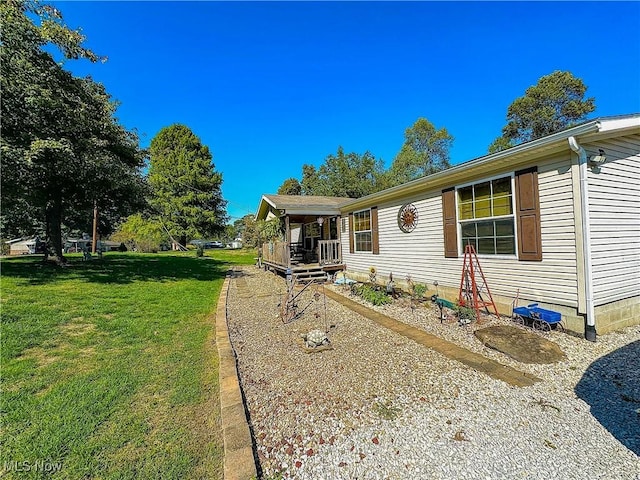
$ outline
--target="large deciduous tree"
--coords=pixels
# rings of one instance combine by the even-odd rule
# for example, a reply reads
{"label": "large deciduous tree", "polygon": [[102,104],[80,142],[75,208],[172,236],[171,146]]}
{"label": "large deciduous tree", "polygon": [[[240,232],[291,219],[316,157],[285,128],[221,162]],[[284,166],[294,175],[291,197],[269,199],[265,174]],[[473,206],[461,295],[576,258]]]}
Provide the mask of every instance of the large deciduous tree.
{"label": "large deciduous tree", "polygon": [[585,119],[587,115],[595,110],[595,101],[593,97],[584,98],[587,88],[581,79],[574,77],[569,71],[556,71],[548,75],[541,77],[535,85],[528,88],[523,96],[518,98],[508,107],[507,116],[507,123],[502,130],[502,136],[497,138],[489,148],[490,153],[502,150],[518,144],[546,136],[576,124]]}
{"label": "large deciduous tree", "polygon": [[376,159],[369,151],[361,155],[354,152],[345,153],[343,147],[338,147],[337,153],[328,155],[322,165],[317,169],[311,165],[303,165],[302,194],[309,195],[342,196],[343,197],[358,198],[380,190],[379,181],[384,171],[383,160]]}
{"label": "large deciduous tree", "polygon": [[302,187],[299,181],[295,178],[287,178],[283,183],[278,189],[277,194],[282,195],[301,195],[302,191]]}
{"label": "large deciduous tree", "polygon": [[161,130],[153,139],[150,146],[150,157],[149,182],[152,189],[150,204],[159,219],[170,234],[184,245],[189,238],[205,238],[223,231],[227,220],[226,203],[221,193],[222,174],[216,171],[209,148],[185,125],[175,124]]}
{"label": "large deciduous tree", "polygon": [[141,213],[137,213],[129,216],[121,225],[111,238],[115,241],[124,243],[129,248],[139,252],[156,252],[164,241],[169,239],[162,227],[161,223],[145,216]]}
{"label": "large deciduous tree", "polygon": [[445,128],[437,129],[427,118],[419,118],[413,125],[405,130],[405,141],[400,150],[386,174],[387,187],[401,184],[423,176],[429,175],[449,167],[450,149],[454,139]]}
{"label": "large deciduous tree", "polygon": [[325,186],[321,185],[321,180],[318,171],[314,165],[310,164],[303,164],[302,170],[301,191],[302,195],[320,195],[316,192],[325,191]]}
{"label": "large deciduous tree", "polygon": [[33,225],[41,221],[45,226],[47,236],[59,261],[64,261],[62,254],[62,225],[74,222],[74,212],[90,211],[94,205],[108,209],[114,214],[126,211],[134,199],[140,198],[140,171],[144,157],[135,134],[122,127],[114,116],[116,106],[102,85],[89,78],[78,78],[63,69],[46,48],[52,46],[68,59],[82,58],[95,62],[101,58],[81,45],[85,40],[78,30],[72,30],[65,25],[59,11],[51,6],[29,0],[10,0],[0,3],[1,31],[0,60],[2,97],[1,110],[2,121],[0,143],[2,154],[3,235],[33,234]]}
{"label": "large deciduous tree", "polygon": [[253,247],[258,248],[261,244],[260,230],[259,227],[258,222],[256,222],[254,215],[248,214],[243,217],[239,220],[238,229],[242,236],[243,246],[248,247]]}
{"label": "large deciduous tree", "polygon": [[389,169],[385,171],[383,161],[375,157],[368,151],[361,155],[353,152],[347,154],[342,147],[338,147],[336,154],[327,155],[323,164],[316,168],[313,164],[303,164],[302,169],[302,179],[298,182],[295,178],[287,179],[278,190],[279,194],[291,194],[350,197],[357,198],[428,175],[449,167],[449,151],[454,140],[445,128],[436,129],[433,124],[424,118],[419,118],[413,125],[405,130],[405,140],[400,151]]}

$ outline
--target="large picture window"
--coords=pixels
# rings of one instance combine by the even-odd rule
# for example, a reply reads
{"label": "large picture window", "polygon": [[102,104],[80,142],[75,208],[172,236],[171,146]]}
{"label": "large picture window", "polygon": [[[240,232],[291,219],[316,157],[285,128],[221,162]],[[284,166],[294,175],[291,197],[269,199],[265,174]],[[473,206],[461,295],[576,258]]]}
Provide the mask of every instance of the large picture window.
{"label": "large picture window", "polygon": [[514,206],[511,175],[462,187],[457,188],[458,218],[462,251],[466,245],[473,245],[478,254],[493,255],[516,255]]}
{"label": "large picture window", "polygon": [[373,248],[372,235],[371,212],[370,209],[353,213],[354,223],[354,229],[355,251],[358,252],[372,252]]}

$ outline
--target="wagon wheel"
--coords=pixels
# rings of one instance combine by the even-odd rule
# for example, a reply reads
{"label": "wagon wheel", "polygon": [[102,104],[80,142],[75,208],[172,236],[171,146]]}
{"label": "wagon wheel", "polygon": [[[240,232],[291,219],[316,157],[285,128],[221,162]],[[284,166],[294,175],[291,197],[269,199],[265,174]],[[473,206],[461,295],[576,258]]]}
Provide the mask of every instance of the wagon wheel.
{"label": "wagon wheel", "polygon": [[513,320],[516,324],[523,325],[524,327],[525,323],[524,318],[520,315],[519,314],[515,314],[513,318]]}
{"label": "wagon wheel", "polygon": [[565,332],[565,329],[561,322],[558,322],[556,325],[556,330],[558,330],[563,333]]}
{"label": "wagon wheel", "polygon": [[534,329],[539,330],[543,332],[549,332],[551,329],[550,325],[548,322],[541,320],[534,320],[533,324],[534,328]]}

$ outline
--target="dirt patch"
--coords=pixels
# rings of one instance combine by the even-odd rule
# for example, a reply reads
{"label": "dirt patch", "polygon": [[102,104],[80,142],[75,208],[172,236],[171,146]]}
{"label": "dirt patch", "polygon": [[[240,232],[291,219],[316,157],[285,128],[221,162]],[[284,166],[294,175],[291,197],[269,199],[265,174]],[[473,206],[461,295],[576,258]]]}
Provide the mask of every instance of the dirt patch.
{"label": "dirt patch", "polygon": [[[75,337],[87,334],[95,330],[95,324],[79,323],[69,323],[64,325],[60,329],[63,333],[69,336]],[[81,320],[84,318],[80,317],[78,318]]]}
{"label": "dirt patch", "polygon": [[41,347],[35,347],[24,350],[20,356],[25,359],[32,359],[36,361],[38,368],[42,368],[53,363],[59,359],[59,355],[56,355],[57,349],[53,350],[49,349],[45,349]]}
{"label": "dirt patch", "polygon": [[536,334],[517,327],[502,325],[498,325],[481,329],[475,331],[475,335],[488,347],[501,352],[520,362],[524,363],[551,364],[565,359],[565,355],[558,345]]}

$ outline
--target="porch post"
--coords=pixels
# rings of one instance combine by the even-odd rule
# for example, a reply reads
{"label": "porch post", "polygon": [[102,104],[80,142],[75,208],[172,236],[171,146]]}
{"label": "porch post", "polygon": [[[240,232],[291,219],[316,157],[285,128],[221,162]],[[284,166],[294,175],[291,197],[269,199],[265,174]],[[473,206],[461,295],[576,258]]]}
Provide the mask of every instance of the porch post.
{"label": "porch post", "polygon": [[290,219],[288,214],[286,215],[285,216],[285,233],[286,249],[286,253],[287,257],[286,262],[287,267],[291,267],[291,249],[290,251],[291,242]]}

